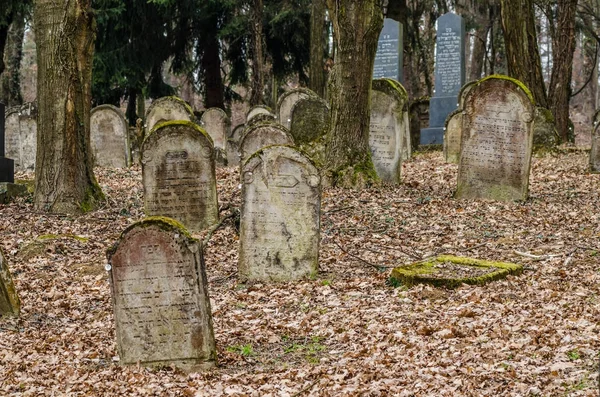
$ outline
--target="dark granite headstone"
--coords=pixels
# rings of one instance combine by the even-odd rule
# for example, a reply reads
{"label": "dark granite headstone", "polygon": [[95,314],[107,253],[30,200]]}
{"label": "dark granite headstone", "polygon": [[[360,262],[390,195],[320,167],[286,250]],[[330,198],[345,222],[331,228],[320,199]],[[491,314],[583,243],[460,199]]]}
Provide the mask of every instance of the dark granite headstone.
{"label": "dark granite headstone", "polygon": [[386,18],[384,21],[384,25],[379,37],[377,50],[374,63],[373,79],[386,78],[390,78],[402,82],[403,80],[403,24],[392,19]]}
{"label": "dark granite headstone", "polygon": [[14,161],[10,159],[4,157],[5,153],[5,127],[4,123],[5,117],[5,105],[2,103],[0,103],[0,182],[14,183]]}
{"label": "dark granite headstone", "polygon": [[433,144],[443,144],[443,130],[446,117],[458,107],[458,94],[465,81],[465,45],[464,41],[465,31],[465,26],[463,18],[453,13],[447,13],[440,17],[437,22],[435,77],[435,86],[434,95],[430,100],[430,117],[429,128],[421,130],[420,144],[424,145]]}

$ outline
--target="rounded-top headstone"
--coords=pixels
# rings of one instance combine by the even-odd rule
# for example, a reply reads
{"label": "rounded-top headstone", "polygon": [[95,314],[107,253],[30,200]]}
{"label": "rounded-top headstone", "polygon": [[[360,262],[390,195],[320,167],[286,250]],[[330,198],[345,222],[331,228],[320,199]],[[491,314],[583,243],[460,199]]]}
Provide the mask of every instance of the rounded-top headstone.
{"label": "rounded-top headstone", "polygon": [[225,150],[226,140],[229,134],[230,125],[229,118],[223,109],[214,107],[206,110],[202,115],[201,120],[201,124],[211,137],[214,143],[215,148]]}
{"label": "rounded-top headstone", "polygon": [[283,93],[280,97],[279,97],[276,110],[277,118],[280,124],[289,129],[291,125],[291,112],[294,105],[299,99],[313,97],[319,97],[315,92],[309,89],[305,88],[296,88]]}
{"label": "rounded-top headstone", "polygon": [[524,84],[507,76],[493,75],[480,80],[467,94],[464,107],[457,191],[456,198],[480,198],[502,201],[523,200],[527,198],[533,139],[533,130],[532,125],[535,109],[532,94]]}
{"label": "rounded-top headstone", "polygon": [[241,279],[273,281],[283,281],[309,277],[316,274],[318,267],[321,180],[317,169],[310,159],[293,147],[276,145],[266,147],[258,151],[242,166],[242,204],[240,222],[240,247],[238,267]]}
{"label": "rounded-top headstone", "polygon": [[476,80],[468,82],[461,87],[458,97],[459,101],[458,103],[459,109],[463,109],[465,99],[469,91],[475,86],[478,81]]}
{"label": "rounded-top headstone", "polygon": [[449,114],[446,120],[444,130],[444,138],[443,149],[445,161],[448,163],[458,164],[460,155],[460,145],[462,133],[462,114],[463,110],[460,108]]}
{"label": "rounded-top headstone", "polygon": [[139,363],[150,366],[163,365],[173,365],[185,370],[194,371],[210,368],[216,366],[216,350],[212,322],[212,317],[202,250],[199,242],[191,237],[185,228],[175,220],[163,217],[149,217],[126,228],[115,245],[108,251],[107,255],[116,330],[117,346],[121,363],[126,365]]}
{"label": "rounded-top headstone", "polygon": [[260,114],[272,114],[271,110],[269,107],[261,105],[257,105],[249,109],[249,110],[246,115],[246,122],[248,122],[254,117]]}
{"label": "rounded-top headstone", "polygon": [[248,128],[244,131],[244,135],[241,140],[239,146],[240,159],[242,164],[253,154],[257,151],[267,146],[276,145],[294,145],[294,141],[288,130],[284,127],[275,123],[261,123]]}
{"label": "rounded-top headstone", "polygon": [[326,101],[316,96],[310,96],[306,98],[300,98],[293,106],[291,112],[291,117],[290,132],[296,144],[301,145],[313,142],[325,135],[329,126],[329,107]]}
{"label": "rounded-top headstone", "polygon": [[172,96],[155,99],[149,107],[146,113],[146,134],[153,130],[156,125],[162,122],[175,120],[194,121],[195,119],[193,109],[183,99],[173,96]]}
{"label": "rounded-top headstone", "polygon": [[108,104],[98,106],[91,110],[90,121],[90,133],[92,150],[94,157],[94,163],[96,166],[117,168],[124,168],[129,166],[130,161],[129,150],[128,127],[124,114],[118,107]]}
{"label": "rounded-top headstone", "polygon": [[200,231],[218,222],[218,209],[215,170],[215,153],[210,136],[200,126],[188,121],[172,121],[158,125],[143,142],[141,150],[142,158],[142,175],[144,191],[144,202],[146,215],[165,216],[175,219],[193,231]]}

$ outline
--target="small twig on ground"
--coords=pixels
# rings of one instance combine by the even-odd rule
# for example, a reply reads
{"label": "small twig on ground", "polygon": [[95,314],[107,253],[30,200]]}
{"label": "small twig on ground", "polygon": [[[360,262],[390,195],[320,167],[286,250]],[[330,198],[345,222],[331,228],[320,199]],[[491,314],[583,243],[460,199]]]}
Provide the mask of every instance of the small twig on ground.
{"label": "small twig on ground", "polygon": [[461,252],[468,252],[476,249],[486,245],[489,243],[487,242],[485,242],[468,248],[462,249]]}
{"label": "small twig on ground", "polygon": [[227,275],[222,277],[216,278],[212,280],[208,281],[211,283],[218,283],[226,281],[231,278],[235,276],[238,273],[235,271]]}
{"label": "small twig on ground", "polygon": [[405,251],[402,249],[398,247],[387,246],[385,245],[373,244],[374,246],[386,249],[391,250],[399,251],[401,253],[416,259],[420,259],[420,256],[418,256],[413,253]]}
{"label": "small twig on ground", "polygon": [[210,228],[206,237],[203,241],[202,244],[204,250],[210,240],[215,231],[219,229],[227,219],[231,218],[235,216],[235,212],[233,211],[228,214],[222,218],[221,218],[220,222],[214,225]]}
{"label": "small twig on ground", "polygon": [[342,247],[337,241],[333,240],[337,247],[345,253],[354,258],[369,266],[373,267],[379,271],[386,269],[390,268],[389,267],[381,265],[377,265],[370,262],[360,257],[349,252]]}
{"label": "small twig on ground", "polygon": [[326,211],[324,211],[323,214],[329,214],[342,211],[346,211],[345,210],[354,208],[354,206],[347,206],[345,207],[336,208]]}
{"label": "small twig on ground", "polygon": [[313,388],[318,381],[320,379],[317,379],[306,387],[302,389],[298,392],[291,396],[293,397],[297,397]]}

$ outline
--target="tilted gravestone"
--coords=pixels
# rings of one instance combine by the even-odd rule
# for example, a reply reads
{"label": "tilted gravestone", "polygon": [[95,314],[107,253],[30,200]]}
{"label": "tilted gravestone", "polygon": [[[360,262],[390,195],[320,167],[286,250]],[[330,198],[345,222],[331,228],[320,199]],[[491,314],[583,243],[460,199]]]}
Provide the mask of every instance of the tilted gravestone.
{"label": "tilted gravestone", "polygon": [[270,114],[272,115],[271,109],[265,106],[261,105],[258,105],[251,108],[246,115],[246,123],[247,123],[254,117],[260,114]]}
{"label": "tilted gravestone", "polygon": [[147,366],[172,365],[188,371],[207,369],[216,366],[216,351],[205,267],[200,243],[191,237],[182,225],[172,219],[161,217],[151,217],[130,225],[121,235],[118,241],[107,253],[116,331],[117,347],[121,363],[126,365],[139,363]]}
{"label": "tilted gravestone", "polygon": [[8,264],[0,247],[0,316],[18,316],[20,309],[20,302],[10,273],[8,268]]}
{"label": "tilted gravestone", "polygon": [[411,149],[410,138],[410,129],[408,111],[408,96],[401,84],[394,80],[388,79],[378,79],[372,81],[371,98],[369,141],[372,159],[377,174],[382,181],[390,183],[400,183],[402,160],[410,158]]}
{"label": "tilted gravestone", "polygon": [[191,121],[195,121],[193,110],[185,101],[177,97],[171,96],[169,97],[164,97],[154,100],[147,110],[146,115],[145,134],[148,135],[156,125],[162,122],[178,120]]}
{"label": "tilted gravestone", "polygon": [[459,108],[447,117],[444,130],[444,138],[443,149],[445,161],[449,163],[459,164],[461,144],[463,111]]}
{"label": "tilted gravestone", "polygon": [[533,135],[532,123],[535,110],[531,93],[523,84],[506,76],[495,75],[480,80],[467,96],[463,116],[461,147],[456,198],[482,198],[502,201],[523,200],[527,198],[532,149]]}
{"label": "tilted gravestone", "polygon": [[14,167],[15,171],[34,171],[35,167],[37,143],[37,109],[35,103],[28,103],[21,106],[15,107],[8,109],[5,120],[6,148],[6,157],[14,159]]}
{"label": "tilted gravestone", "polygon": [[275,123],[261,123],[248,128],[244,131],[244,135],[241,140],[239,145],[240,159],[240,164],[243,165],[247,159],[257,151],[267,146],[274,145],[294,145],[294,141],[287,129],[280,125]]}
{"label": "tilted gravestone", "polygon": [[212,141],[206,132],[194,123],[183,121],[174,121],[159,125],[144,141],[142,147],[142,166],[144,193],[144,203],[146,215],[166,216],[175,219],[192,231],[200,231],[218,222],[218,209],[215,170],[215,156]]}
{"label": "tilted gravestone", "polygon": [[281,281],[309,277],[317,273],[318,267],[318,259],[321,185],[318,170],[308,158],[292,147],[286,146],[269,146],[257,152],[242,166],[242,202],[240,224],[239,273],[242,280],[262,280]]}
{"label": "tilted gravestone", "polygon": [[378,40],[378,46],[374,62],[373,79],[388,78],[403,82],[403,24],[390,18],[385,18],[383,27]]}
{"label": "tilted gravestone", "polygon": [[224,151],[226,146],[226,140],[229,135],[230,125],[229,118],[223,110],[219,108],[208,108],[203,114],[201,118],[201,124],[203,127],[213,140],[215,148]]}
{"label": "tilted gravestone", "polygon": [[443,129],[446,118],[450,113],[457,109],[459,100],[458,95],[465,79],[465,24],[463,18],[453,13],[447,13],[437,19],[435,78],[435,86],[434,95],[430,100],[430,117],[429,128],[421,130],[420,142],[422,145],[443,144]]}
{"label": "tilted gravestone", "polygon": [[277,107],[277,118],[280,124],[289,129],[291,125],[291,113],[292,109],[297,101],[301,99],[312,97],[319,97],[314,91],[306,88],[297,88],[286,92],[281,95],[278,100]]}
{"label": "tilted gravestone", "polygon": [[316,96],[309,96],[311,97],[298,99],[291,110],[291,116],[290,133],[294,139],[294,142],[298,145],[308,144],[322,138],[326,133],[329,126],[329,107],[326,101]]}
{"label": "tilted gravestone", "polygon": [[122,111],[118,108],[112,105],[101,105],[92,109],[90,119],[90,133],[92,150],[94,157],[94,164],[101,167],[124,168],[129,167],[130,161],[129,128]]}
{"label": "tilted gravestone", "polygon": [[245,129],[245,124],[240,124],[233,129],[230,135],[227,140],[227,161],[229,166],[235,165],[239,165],[240,161],[239,145]]}

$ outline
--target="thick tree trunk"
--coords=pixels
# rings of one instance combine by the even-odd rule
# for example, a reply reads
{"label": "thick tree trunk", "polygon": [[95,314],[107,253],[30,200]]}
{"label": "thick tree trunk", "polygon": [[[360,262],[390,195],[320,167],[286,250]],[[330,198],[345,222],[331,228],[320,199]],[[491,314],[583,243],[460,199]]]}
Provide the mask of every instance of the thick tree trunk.
{"label": "thick tree trunk", "polygon": [[326,151],[326,175],[332,184],[345,187],[355,186],[359,187],[377,180],[369,150],[370,94],[374,59],[377,47],[378,36],[383,26],[383,15],[380,0],[327,0],[330,15],[334,28],[337,45],[336,59],[329,80],[330,114],[330,125]]}
{"label": "thick tree trunk", "polygon": [[324,98],[326,81],[324,55],[326,46],[325,21],[326,9],[325,0],[313,0],[311,10],[310,45],[310,61],[309,84],[309,88],[319,95]]}
{"label": "thick tree trunk", "polygon": [[0,25],[0,74],[4,73],[5,68],[4,57],[4,52],[8,38],[9,25],[4,26]]}
{"label": "thick tree trunk", "polygon": [[563,142],[567,141],[568,136],[569,104],[571,92],[571,84],[573,64],[573,56],[575,49],[575,20],[578,0],[564,0],[558,2],[557,9],[557,23],[555,31],[556,36],[553,41],[553,63],[548,95],[549,106],[555,116],[556,126]]}
{"label": "thick tree trunk", "polygon": [[211,35],[209,39],[205,44],[203,48],[203,52],[201,60],[202,64],[202,69],[204,70],[203,81],[205,89],[205,97],[204,99],[206,108],[217,107],[225,110],[224,91],[224,86],[221,72],[220,47],[218,39],[216,35]]}
{"label": "thick tree trunk", "polygon": [[103,196],[101,190],[94,177],[90,141],[91,76],[95,34],[95,25],[91,10],[91,0],[36,0],[34,6],[35,30],[37,49],[38,81],[37,92],[38,107],[36,172],[34,204],[37,210],[72,213],[91,210]]}
{"label": "thick tree trunk", "polygon": [[252,18],[251,22],[252,36],[252,66],[251,70],[252,74],[251,83],[251,93],[249,102],[252,107],[263,103],[264,79],[264,65],[263,42],[262,22],[263,10],[263,0],[252,0]]}
{"label": "thick tree trunk", "polygon": [[0,90],[0,100],[8,106],[12,106],[19,105],[23,103],[20,80],[21,74],[20,72],[23,55],[23,43],[25,28],[25,18],[22,14],[14,17],[14,19],[9,29],[4,55],[6,68],[2,76]]}
{"label": "thick tree trunk", "polygon": [[541,62],[536,36],[533,0],[501,0],[501,15],[507,59],[508,75],[524,83],[532,93],[537,106],[548,108],[548,102],[542,73]]}

